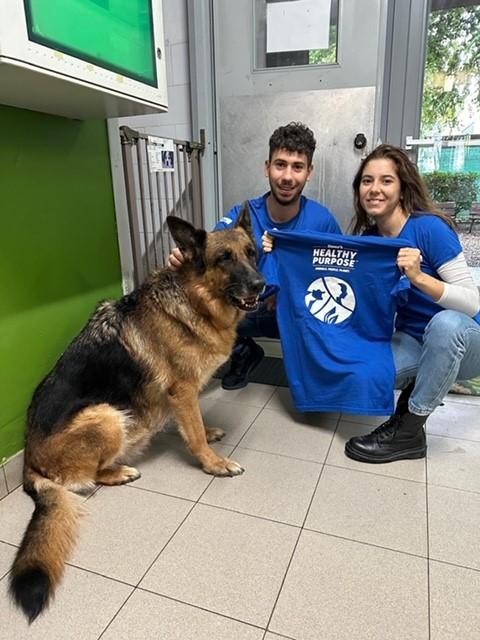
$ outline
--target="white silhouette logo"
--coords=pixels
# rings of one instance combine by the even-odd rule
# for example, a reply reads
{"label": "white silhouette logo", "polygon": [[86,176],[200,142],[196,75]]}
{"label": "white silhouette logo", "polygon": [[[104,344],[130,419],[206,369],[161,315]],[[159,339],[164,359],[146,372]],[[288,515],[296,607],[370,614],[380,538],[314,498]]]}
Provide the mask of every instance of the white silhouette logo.
{"label": "white silhouette logo", "polygon": [[336,277],[328,276],[317,279],[310,284],[308,288],[308,292],[305,298],[305,303],[309,311],[319,320],[328,324],[338,324],[344,322],[353,313],[356,303],[354,292],[348,283]]}

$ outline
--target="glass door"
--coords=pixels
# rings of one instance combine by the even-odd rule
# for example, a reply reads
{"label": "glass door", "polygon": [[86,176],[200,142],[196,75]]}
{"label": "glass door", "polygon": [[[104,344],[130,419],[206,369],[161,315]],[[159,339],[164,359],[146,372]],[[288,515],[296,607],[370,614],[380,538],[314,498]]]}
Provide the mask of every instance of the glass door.
{"label": "glass door", "polygon": [[467,260],[480,286],[480,2],[452,0],[433,0],[430,8],[426,41],[426,52],[419,140],[407,140],[407,147],[417,148],[417,163],[433,197],[456,221]]}

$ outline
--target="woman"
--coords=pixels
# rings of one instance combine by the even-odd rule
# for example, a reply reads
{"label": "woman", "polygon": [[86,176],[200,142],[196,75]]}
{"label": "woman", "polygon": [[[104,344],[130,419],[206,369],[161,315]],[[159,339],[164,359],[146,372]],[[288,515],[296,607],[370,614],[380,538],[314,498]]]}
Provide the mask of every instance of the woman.
{"label": "woman", "polygon": [[406,306],[398,308],[392,345],[397,374],[396,387],[402,389],[394,415],[369,435],[352,437],[346,444],[345,451],[349,457],[366,462],[386,462],[408,458],[420,458],[426,455],[425,421],[441,402],[457,379],[467,379],[480,375],[480,296],[466,263],[462,248],[451,219],[434,207],[416,167],[402,149],[382,144],[369,154],[362,163],[353,182],[355,215],[353,225],[353,233],[403,238],[416,248],[401,248],[398,254],[397,265],[409,279],[412,285]]}
{"label": "woman", "polygon": [[[396,264],[410,280],[411,288],[406,306],[398,308],[392,345],[397,375],[396,388],[402,389],[394,415],[368,435],[352,437],[345,445],[346,456],[365,462],[378,463],[410,458],[423,458],[426,453],[425,421],[441,402],[457,379],[469,379],[480,375],[480,295],[466,264],[464,254],[452,221],[433,205],[417,169],[403,150],[386,144],[379,146],[363,160],[353,182],[355,214],[352,233],[405,239],[409,247],[400,249]],[[266,251],[273,245],[268,237],[264,242]]]}

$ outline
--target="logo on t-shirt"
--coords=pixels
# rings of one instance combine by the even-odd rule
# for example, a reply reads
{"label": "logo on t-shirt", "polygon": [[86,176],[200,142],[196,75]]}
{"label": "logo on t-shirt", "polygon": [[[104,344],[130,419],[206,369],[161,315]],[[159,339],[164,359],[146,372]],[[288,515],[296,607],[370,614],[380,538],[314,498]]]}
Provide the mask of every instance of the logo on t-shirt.
{"label": "logo on t-shirt", "polygon": [[326,245],[324,246],[315,246],[312,250],[312,265],[317,269],[348,272],[355,267],[357,262],[357,258],[358,250],[347,249],[340,245]]}
{"label": "logo on t-shirt", "polygon": [[356,302],[354,293],[350,285],[345,281],[333,276],[327,276],[315,280],[309,285],[305,299],[305,303],[311,314],[321,321],[328,324],[338,324],[344,322],[353,312],[355,308]]}

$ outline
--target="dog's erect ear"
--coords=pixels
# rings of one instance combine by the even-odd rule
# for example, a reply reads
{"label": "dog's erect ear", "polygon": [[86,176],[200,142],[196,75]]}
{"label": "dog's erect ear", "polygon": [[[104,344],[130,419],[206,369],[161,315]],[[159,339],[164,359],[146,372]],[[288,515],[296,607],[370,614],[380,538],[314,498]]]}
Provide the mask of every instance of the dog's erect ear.
{"label": "dog's erect ear", "polygon": [[252,229],[250,211],[250,207],[248,201],[245,201],[236,222],[235,227],[240,227],[244,229],[250,236],[253,240],[253,233]]}
{"label": "dog's erect ear", "polygon": [[167,216],[166,220],[171,234],[177,245],[184,253],[188,254],[190,258],[196,265],[200,269],[205,267],[205,251],[207,234],[205,230],[196,228],[188,222],[175,216]]}

